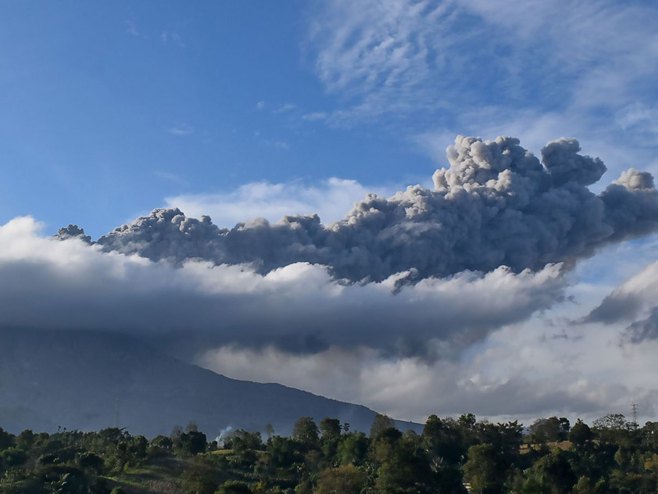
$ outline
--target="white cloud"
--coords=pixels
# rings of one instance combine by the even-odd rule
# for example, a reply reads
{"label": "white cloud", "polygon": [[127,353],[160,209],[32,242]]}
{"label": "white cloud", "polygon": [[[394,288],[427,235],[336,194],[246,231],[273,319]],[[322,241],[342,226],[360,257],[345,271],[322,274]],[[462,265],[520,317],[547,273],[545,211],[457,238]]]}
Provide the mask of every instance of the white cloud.
{"label": "white cloud", "polygon": [[152,172],[155,176],[163,180],[179,185],[186,186],[190,184],[181,176],[175,173],[163,170],[156,170]]}
{"label": "white cloud", "polygon": [[285,103],[278,106],[271,111],[276,114],[283,113],[287,113],[295,110],[297,107],[295,104],[291,103]]}
{"label": "white cloud", "polygon": [[183,38],[177,31],[171,30],[165,30],[160,33],[160,38],[163,45],[172,45],[176,46],[180,48],[185,48],[186,44]]}
{"label": "white cloud", "polygon": [[144,37],[144,36],[139,30],[135,21],[131,19],[129,19],[124,21],[124,26],[127,33],[132,36],[137,37]]}
{"label": "white cloud", "polygon": [[326,119],[328,115],[326,112],[313,112],[302,115],[302,120],[307,121],[313,122],[314,121],[321,121]]}
{"label": "white cloud", "polygon": [[181,122],[174,125],[168,129],[169,133],[176,136],[188,136],[194,133],[195,130],[193,126],[187,123]]}
{"label": "white cloud", "polygon": [[396,187],[367,186],[353,180],[332,177],[313,185],[298,181],[283,183],[255,182],[243,185],[234,191],[223,193],[182,195],[166,198],[166,206],[179,208],[189,216],[198,217],[205,215],[210,216],[215,224],[229,227],[241,222],[263,217],[272,222],[278,221],[286,215],[318,214],[324,223],[328,224],[343,218],[357,202],[364,199],[370,192],[385,196],[394,194]]}
{"label": "white cloud", "polygon": [[[640,403],[640,419],[652,419],[658,407],[658,389],[655,383],[655,353],[658,349],[657,340],[644,345],[619,346],[619,329],[595,325],[570,327],[561,315],[573,313],[574,305],[567,302],[548,313],[541,313],[522,323],[504,326],[465,350],[459,358],[429,361],[415,356],[393,356],[366,346],[348,348],[332,347],[316,353],[299,354],[272,347],[257,349],[228,345],[209,350],[198,357],[200,365],[232,377],[265,382],[278,382],[342,400],[359,402],[393,416],[422,422],[431,413],[455,416],[469,411],[494,420],[519,419],[529,424],[536,418],[554,415],[591,420],[611,412],[630,413],[630,403]],[[437,342],[428,341],[428,345],[441,345]],[[586,307],[577,307],[581,314]]]}

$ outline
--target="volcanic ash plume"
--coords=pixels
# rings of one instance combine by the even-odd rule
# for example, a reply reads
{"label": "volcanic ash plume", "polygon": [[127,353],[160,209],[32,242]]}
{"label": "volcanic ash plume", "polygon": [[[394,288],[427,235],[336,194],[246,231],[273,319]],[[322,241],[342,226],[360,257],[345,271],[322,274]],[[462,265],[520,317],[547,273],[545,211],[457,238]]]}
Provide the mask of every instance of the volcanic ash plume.
{"label": "volcanic ash plume", "polygon": [[[437,170],[433,176],[434,190],[415,185],[388,198],[371,195],[355,206],[345,219],[330,225],[323,225],[318,216],[290,216],[275,224],[262,220],[238,224],[230,229],[219,229],[208,217],[188,218],[178,209],[159,209],[131,224],[122,226],[96,241],[104,250],[138,254],[153,260],[168,260],[178,264],[190,259],[202,259],[217,264],[251,264],[262,274],[296,262],[306,262],[328,266],[334,277],[351,281],[381,281],[396,273],[409,272],[409,280],[448,276],[467,270],[490,272],[504,264],[517,273],[527,268],[537,270],[550,263],[569,262],[591,255],[602,246],[655,231],[658,227],[658,197],[651,174],[629,169],[597,196],[587,188],[598,181],[607,169],[601,160],[580,154],[579,141],[561,138],[542,148],[540,160],[520,146],[518,138],[500,137],[493,141],[459,136],[447,151],[449,167]],[[84,234],[73,226],[63,233],[79,236]]]}

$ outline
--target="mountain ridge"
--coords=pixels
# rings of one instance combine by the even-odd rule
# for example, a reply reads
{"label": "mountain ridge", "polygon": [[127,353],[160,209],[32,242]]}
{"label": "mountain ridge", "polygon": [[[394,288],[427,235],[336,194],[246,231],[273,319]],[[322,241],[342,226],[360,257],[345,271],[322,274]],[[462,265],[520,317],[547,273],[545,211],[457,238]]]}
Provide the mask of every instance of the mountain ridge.
{"label": "mountain ridge", "polygon": [[[319,421],[325,417],[333,417],[349,423],[352,429],[367,431],[376,413],[366,407],[343,402],[275,383],[260,383],[233,379],[182,361],[160,352],[138,339],[126,334],[78,330],[47,330],[7,328],[0,330],[0,427],[17,432],[24,429],[51,431],[61,427],[68,429],[91,430],[115,426],[124,427],[131,432],[151,436],[170,433],[173,428],[193,422],[211,437],[227,427],[264,431],[266,424],[273,424],[276,434],[289,434],[297,417],[310,416]],[[399,422],[400,426],[418,429],[418,424]]]}

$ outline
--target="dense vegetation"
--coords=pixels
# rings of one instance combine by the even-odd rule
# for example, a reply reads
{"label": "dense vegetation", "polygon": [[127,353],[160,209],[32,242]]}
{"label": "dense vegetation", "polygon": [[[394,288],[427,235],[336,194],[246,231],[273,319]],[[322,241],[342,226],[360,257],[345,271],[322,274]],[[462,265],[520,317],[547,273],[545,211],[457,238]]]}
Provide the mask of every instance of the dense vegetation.
{"label": "dense vegetation", "polygon": [[594,422],[591,428],[580,420],[572,427],[567,419],[554,417],[539,420],[526,429],[516,422],[493,424],[466,414],[455,420],[430,416],[421,434],[396,430],[388,417],[377,416],[368,435],[350,430],[349,425],[327,417],[318,424],[306,416],[298,420],[291,438],[274,435],[271,427],[266,429],[266,441],[260,433],[239,430],[212,442],[192,424],[171,434],[148,439],[117,428],[86,432],[61,430],[54,434],[23,432],[15,436],[0,429],[0,493],[196,493],[200,494],[297,493],[455,493],[548,493],[656,493],[658,488],[658,423],[647,423],[642,429],[619,415],[609,415]]}

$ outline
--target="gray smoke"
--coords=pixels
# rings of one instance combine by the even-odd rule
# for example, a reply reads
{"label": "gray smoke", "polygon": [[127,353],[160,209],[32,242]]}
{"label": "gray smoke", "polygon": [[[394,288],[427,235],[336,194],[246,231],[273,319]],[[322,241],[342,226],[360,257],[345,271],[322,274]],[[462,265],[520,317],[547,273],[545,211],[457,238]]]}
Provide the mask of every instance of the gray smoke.
{"label": "gray smoke", "polygon": [[[217,264],[251,264],[261,274],[298,261],[328,265],[334,277],[351,281],[380,281],[396,273],[411,271],[411,281],[432,277],[444,277],[467,270],[489,272],[504,264],[517,273],[527,268],[535,270],[554,262],[571,263],[610,243],[658,230],[658,197],[651,175],[631,169],[597,196],[587,188],[601,178],[607,167],[599,159],[581,155],[579,143],[574,139],[561,139],[550,143],[541,150],[541,161],[519,145],[519,139],[502,136],[493,141],[459,136],[448,150],[449,168],[437,170],[433,176],[435,190],[413,185],[389,198],[371,195],[356,205],[345,219],[330,225],[323,225],[318,216],[290,216],[275,224],[262,220],[238,224],[230,229],[219,229],[208,217],[188,218],[179,209],[159,209],[98,239],[97,244],[107,251],[138,254],[153,260],[167,260],[179,264],[189,259],[202,259]],[[67,235],[84,235],[69,226]]]}
{"label": "gray smoke", "polygon": [[61,227],[56,235],[60,240],[75,239],[79,239],[88,244],[92,243],[91,241],[91,237],[85,234],[84,230],[76,225],[70,224],[66,227]]}
{"label": "gray smoke", "polygon": [[658,339],[658,307],[654,307],[647,318],[634,322],[626,328],[624,336],[626,341],[637,344],[649,340],[654,340]]}
{"label": "gray smoke", "polygon": [[618,326],[623,323],[630,322],[624,331],[622,340],[627,343],[640,343],[647,340],[658,340],[658,307],[656,303],[658,296],[658,262],[654,262],[642,268],[639,272],[616,288],[596,307],[578,323],[599,323]]}

